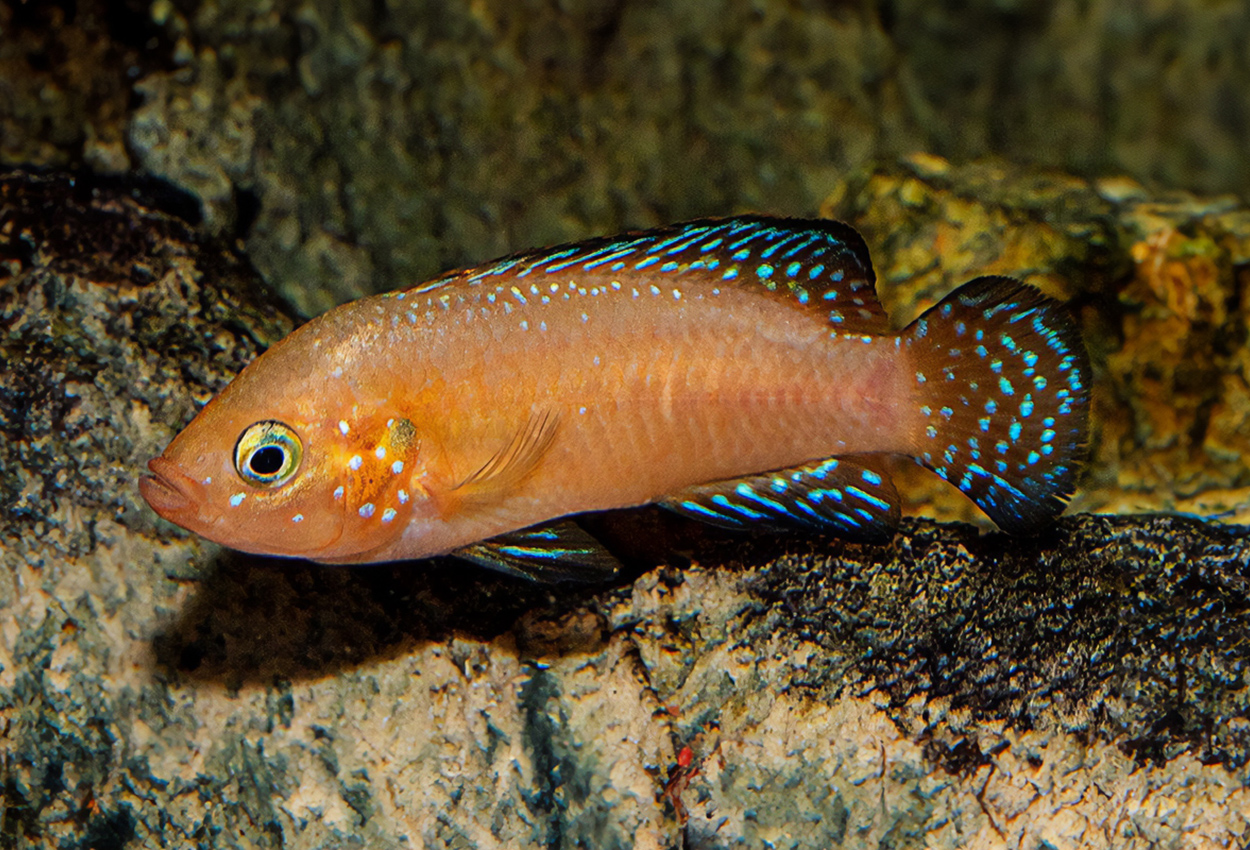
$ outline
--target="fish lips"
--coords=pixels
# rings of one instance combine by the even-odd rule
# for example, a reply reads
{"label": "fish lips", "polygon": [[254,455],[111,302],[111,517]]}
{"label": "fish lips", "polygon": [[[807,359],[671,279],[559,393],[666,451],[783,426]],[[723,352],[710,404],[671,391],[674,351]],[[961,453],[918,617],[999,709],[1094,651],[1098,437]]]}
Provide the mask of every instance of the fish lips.
{"label": "fish lips", "polygon": [[140,494],[154,511],[166,519],[179,524],[196,515],[203,498],[203,486],[180,470],[177,464],[163,457],[152,458],[147,465],[152,474],[140,476],[139,485]]}

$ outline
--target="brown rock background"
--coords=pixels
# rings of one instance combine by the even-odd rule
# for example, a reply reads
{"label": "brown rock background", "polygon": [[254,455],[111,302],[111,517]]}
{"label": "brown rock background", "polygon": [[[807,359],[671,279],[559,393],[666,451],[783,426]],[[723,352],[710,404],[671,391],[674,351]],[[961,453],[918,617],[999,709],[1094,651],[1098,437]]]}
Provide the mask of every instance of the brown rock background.
{"label": "brown rock background", "polygon": [[[1243,520],[1250,484],[1242,459],[1250,400],[1244,366],[1250,210],[1227,191],[1246,193],[1246,13],[1238,4],[966,3],[956,11],[922,3],[346,3],[0,2],[0,163],[69,169],[78,176],[9,172],[0,182],[0,847],[1227,847],[1248,841],[1247,545],[1240,526],[1207,524],[1184,514]],[[876,260],[882,297],[901,323],[972,275],[1010,272],[1070,300],[1086,328],[1096,375],[1094,457],[1075,508],[1145,516],[1073,516],[1040,540],[983,536],[966,526],[912,522],[890,547],[869,550],[822,538],[733,538],[648,511],[593,520],[629,566],[613,588],[538,588],[436,562],[341,570],[230,555],[157,523],[132,488],[138,469],[241,365],[288,330],[302,312],[510,249],[619,227],[743,209],[840,216],[864,231]],[[977,519],[942,483],[917,472],[903,484],[916,514]]]}

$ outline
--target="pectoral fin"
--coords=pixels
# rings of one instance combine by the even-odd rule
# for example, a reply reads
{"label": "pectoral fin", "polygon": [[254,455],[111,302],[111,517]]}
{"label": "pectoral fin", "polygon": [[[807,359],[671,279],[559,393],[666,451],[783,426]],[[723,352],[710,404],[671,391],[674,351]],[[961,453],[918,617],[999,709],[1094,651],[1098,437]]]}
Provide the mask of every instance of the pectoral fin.
{"label": "pectoral fin", "polygon": [[872,460],[858,456],[854,459],[832,458],[793,468],[691,487],[661,501],[661,505],[680,514],[719,526],[739,529],[760,528],[798,528],[831,533],[863,541],[882,542],[891,538],[898,524],[900,513],[899,499],[890,477]]}
{"label": "pectoral fin", "polygon": [[453,555],[503,573],[539,582],[570,582],[595,583],[609,580],[617,574],[620,564],[597,540],[571,521],[561,521],[506,534],[452,551]]}
{"label": "pectoral fin", "polygon": [[532,471],[550,447],[557,431],[558,415],[551,411],[534,411],[522,427],[517,430],[509,442],[495,453],[485,464],[454,488],[459,496],[467,498],[478,497],[501,491],[506,491],[517,484]]}

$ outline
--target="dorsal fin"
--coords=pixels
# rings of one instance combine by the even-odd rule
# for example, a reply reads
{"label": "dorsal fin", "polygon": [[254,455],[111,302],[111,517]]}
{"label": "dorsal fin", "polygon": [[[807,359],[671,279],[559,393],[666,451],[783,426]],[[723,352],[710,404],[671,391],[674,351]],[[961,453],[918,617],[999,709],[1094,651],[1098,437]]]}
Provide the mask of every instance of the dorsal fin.
{"label": "dorsal fin", "polygon": [[796,301],[823,315],[840,334],[877,334],[889,331],[888,319],[875,293],[875,277],[864,240],[851,226],[835,221],[742,216],[733,218],[700,220],[515,254],[489,264],[455,272],[409,291],[426,292],[459,280],[471,286],[504,274],[516,278],[556,274],[564,276],[585,272],[608,274],[686,277],[692,275],[727,285],[758,288]]}

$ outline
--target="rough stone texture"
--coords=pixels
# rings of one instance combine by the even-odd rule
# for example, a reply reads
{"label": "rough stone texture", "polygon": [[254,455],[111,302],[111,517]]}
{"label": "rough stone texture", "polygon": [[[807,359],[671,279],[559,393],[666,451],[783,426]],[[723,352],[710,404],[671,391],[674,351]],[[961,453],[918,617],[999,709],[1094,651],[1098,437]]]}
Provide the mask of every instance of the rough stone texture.
{"label": "rough stone texture", "polygon": [[[957,167],[938,157],[917,154],[894,167],[861,171],[848,176],[821,208],[825,215],[850,221],[864,234],[872,250],[882,299],[899,324],[904,324],[960,284],[980,274],[1005,274],[1022,278],[1069,302],[1081,318],[1095,371],[1093,457],[1073,507],[1078,509],[1121,512],[1173,510],[1246,522],[1250,517],[1250,473],[1243,459],[1250,454],[1250,390],[1246,348],[1250,308],[1250,207],[1232,197],[1204,198],[1178,192],[1152,194],[1126,177],[1089,181],[1059,173],[981,162]],[[916,469],[908,478],[914,505],[944,517],[977,521],[977,510]]]}
{"label": "rough stone texture", "polygon": [[178,67],[145,75],[135,86],[143,101],[129,123],[129,143],[137,165],[196,194],[213,232],[244,235],[250,255],[267,278],[306,315],[369,291],[415,282],[448,267],[543,243],[740,209],[810,215],[843,174],[872,160],[923,149],[960,161],[991,154],[1092,175],[1125,172],[1145,181],[1212,192],[1250,191],[1250,160],[1244,155],[1250,120],[1250,11],[1243,2],[1143,3],[1115,0],[832,3],[813,0],[668,0],[662,3],[532,0],[369,2],[365,0],[207,0],[192,4],[159,0],[150,7]]}
{"label": "rough stone texture", "polygon": [[[245,361],[292,326],[232,252],[197,242],[184,222],[159,210],[179,203],[82,180],[14,175],[0,181],[0,703],[0,837],[14,847],[536,847],[1230,847],[1250,841],[1250,673],[1250,540],[1243,531],[1176,517],[1072,517],[1038,539],[980,535],[968,526],[911,523],[889,548],[865,548],[811,536],[737,538],[648,511],[593,519],[592,530],[623,555],[628,570],[612,588],[549,588],[527,585],[440,561],[344,570],[228,555],[155,521],[132,487],[141,464]],[[917,233],[961,210],[1006,221],[980,249],[995,255],[1005,245],[1059,245],[1035,263],[1102,268],[1131,298],[1094,290],[1100,272],[1072,283],[1095,330],[1190,309],[1181,271],[1200,276],[1216,256],[1214,286],[1234,283],[1247,262],[1226,241],[1201,239],[1236,209],[1188,216],[1149,254],[1132,242],[1065,235],[1070,195],[1034,194],[1022,176],[1002,177],[982,207],[960,202],[959,179],[872,174],[834,199],[844,205],[919,197]],[[1164,367],[1114,365],[1125,344],[1116,333],[1094,339],[1101,393],[1132,393]],[[1163,432],[1139,428],[1113,432],[1129,452],[1176,451],[1134,438]],[[960,240],[946,239],[935,274],[962,276]],[[1107,233],[1133,232],[1127,208],[1105,207]],[[1063,261],[1064,238],[1107,256]],[[1159,341],[1138,346],[1138,357],[1178,363]],[[1176,222],[1174,205],[1142,202],[1162,224]],[[919,271],[901,307],[929,292]],[[886,275],[905,277],[905,261],[884,261]]]}

